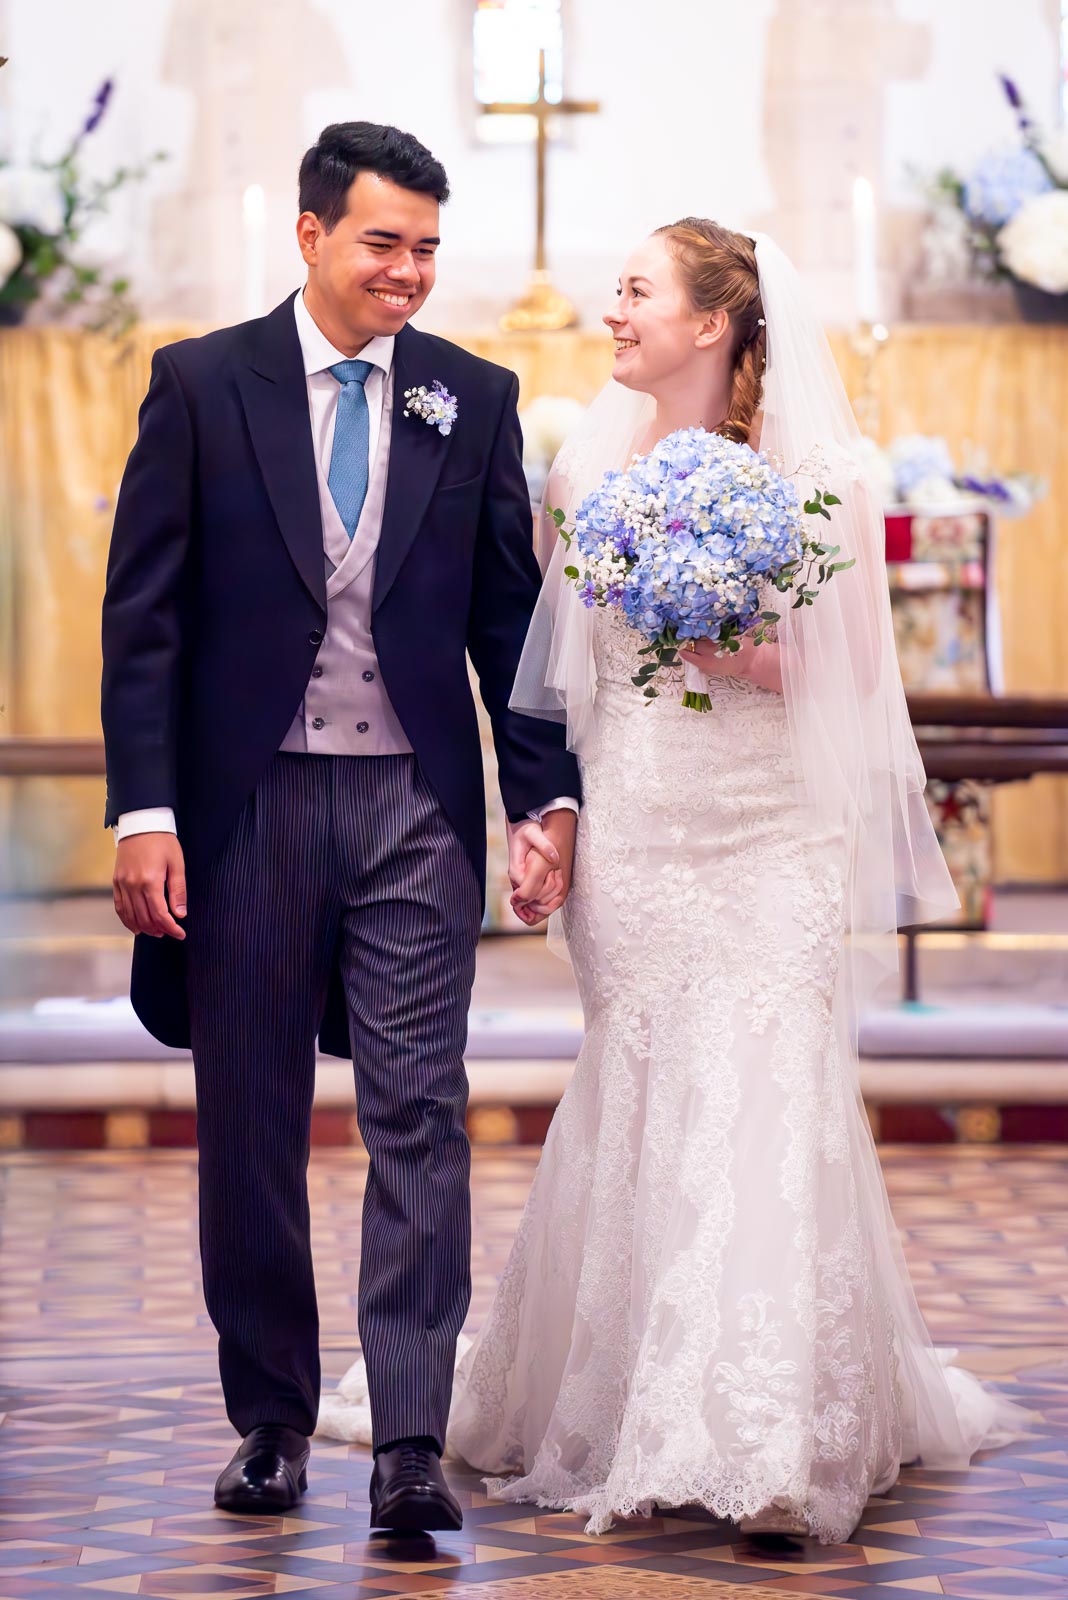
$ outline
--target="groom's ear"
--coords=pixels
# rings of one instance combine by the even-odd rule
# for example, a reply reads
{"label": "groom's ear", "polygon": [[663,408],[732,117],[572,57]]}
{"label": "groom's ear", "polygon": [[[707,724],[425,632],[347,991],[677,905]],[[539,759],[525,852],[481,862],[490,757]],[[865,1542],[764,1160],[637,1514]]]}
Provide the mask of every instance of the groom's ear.
{"label": "groom's ear", "polygon": [[299,215],[296,225],[296,235],[299,248],[303,259],[307,265],[314,265],[318,262],[319,244],[325,231],[319,218],[312,212],[306,211]]}
{"label": "groom's ear", "polygon": [[720,342],[729,335],[730,325],[729,314],[721,308],[714,311],[702,320],[695,337],[695,346],[699,348],[708,348]]}

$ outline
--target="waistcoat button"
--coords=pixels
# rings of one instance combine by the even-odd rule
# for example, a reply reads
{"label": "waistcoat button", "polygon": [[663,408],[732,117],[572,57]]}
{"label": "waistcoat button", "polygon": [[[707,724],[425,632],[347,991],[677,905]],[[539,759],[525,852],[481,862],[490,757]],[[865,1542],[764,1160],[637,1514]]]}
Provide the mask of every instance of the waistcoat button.
{"label": "waistcoat button", "polygon": [[323,673],[323,668],[318,665],[313,667],[311,676],[315,678],[321,677]]}
{"label": "waistcoat button", "polygon": [[320,716],[318,716],[313,719],[312,726],[317,731],[322,729],[325,725],[325,720]]}
{"label": "waistcoat button", "polygon": [[362,734],[368,732],[369,725],[366,721],[362,721],[357,724],[357,731]]}
{"label": "waistcoat button", "polygon": [[363,681],[369,683],[374,681],[375,675],[374,671],[370,670],[365,670],[362,675]]}

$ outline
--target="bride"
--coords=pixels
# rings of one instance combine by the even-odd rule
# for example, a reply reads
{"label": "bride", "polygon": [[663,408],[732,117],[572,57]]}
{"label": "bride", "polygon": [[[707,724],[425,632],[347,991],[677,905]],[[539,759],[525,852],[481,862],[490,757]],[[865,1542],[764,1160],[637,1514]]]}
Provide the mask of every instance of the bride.
{"label": "bride", "polygon": [[[755,1530],[803,1532],[833,1544],[852,1534],[869,1496],[887,1490],[905,1462],[961,1469],[974,1452],[1020,1436],[1028,1417],[932,1347],[907,1277],[859,1090],[855,1039],[857,1010],[896,963],[896,927],[946,914],[957,902],[923,804],[924,777],[906,710],[894,648],[878,518],[855,463],[857,431],[829,350],[791,265],[773,242],[691,217],[655,232],[628,260],[608,323],[616,339],[615,376],[560,451],[546,504],[573,513],[601,478],[676,429],[698,426],[770,452],[787,474],[819,464],[841,501],[828,534],[857,565],[820,591],[817,605],[784,613],[774,641],[722,659],[707,641],[688,654],[684,680],[649,704],[632,682],[644,640],[611,611],[585,609],[563,575],[563,543],[552,556],[511,699],[514,709],[565,720],[584,776],[573,883],[560,920],[585,1010],[585,1041],[550,1130],[510,1258],[481,1332],[458,1362],[447,1448],[490,1478],[491,1496],[585,1513],[592,1534],[625,1515],[693,1504]],[[559,904],[564,886],[550,874],[526,915],[534,920]],[[711,714],[682,706],[686,685],[711,695]]]}

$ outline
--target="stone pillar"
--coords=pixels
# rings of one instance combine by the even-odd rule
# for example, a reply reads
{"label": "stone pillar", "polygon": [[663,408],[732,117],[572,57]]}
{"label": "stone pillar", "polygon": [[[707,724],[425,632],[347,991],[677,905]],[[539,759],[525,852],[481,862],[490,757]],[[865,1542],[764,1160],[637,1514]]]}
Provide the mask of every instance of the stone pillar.
{"label": "stone pillar", "polygon": [[[305,96],[345,77],[343,51],[332,24],[304,0],[270,0],[269,4],[250,5],[247,0],[176,0],[161,68],[161,79],[190,92],[193,126],[181,190],[162,197],[154,208],[154,280],[162,288],[159,306],[147,303],[144,310],[221,326],[245,316],[242,293],[242,197],[247,186],[260,183],[266,195],[267,308],[304,280],[294,232],[297,209],[297,177],[300,158],[319,130],[309,131],[305,117]],[[360,118],[359,94],[354,89],[350,117]]]}
{"label": "stone pillar", "polygon": [[[897,17],[897,0],[780,0],[768,28],[764,104],[765,152],[769,177],[776,194],[776,209],[765,221],[802,273],[821,285],[821,312],[830,321],[849,324],[854,313],[852,186],[855,175],[866,175],[873,183],[880,222],[880,256],[884,262],[896,255],[894,247],[903,230],[915,229],[915,219],[903,212],[888,213],[883,190],[885,120],[884,89],[891,80],[921,76],[928,68],[931,31],[925,24],[906,22]],[[883,278],[883,315],[894,315],[896,288]]]}

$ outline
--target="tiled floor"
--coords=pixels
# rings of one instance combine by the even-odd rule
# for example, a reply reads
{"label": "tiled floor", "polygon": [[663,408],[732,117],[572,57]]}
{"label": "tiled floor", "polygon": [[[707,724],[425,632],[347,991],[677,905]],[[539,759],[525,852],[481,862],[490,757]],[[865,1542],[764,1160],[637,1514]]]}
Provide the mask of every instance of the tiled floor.
{"label": "tiled floor", "polygon": [[[1042,1414],[1035,1438],[978,1462],[966,1475],[908,1472],[889,1494],[870,1505],[852,1544],[831,1550],[797,1541],[776,1550],[759,1548],[731,1527],[694,1514],[630,1523],[595,1541],[582,1535],[582,1519],[487,1502],[475,1478],[454,1478],[467,1509],[462,1534],[414,1545],[368,1535],[368,1452],[335,1444],[315,1444],[309,1492],[296,1515],[279,1521],[222,1515],[211,1507],[211,1486],[235,1439],[222,1411],[212,1336],[196,1278],[195,1157],[186,1152],[11,1155],[3,1163],[3,1257],[0,1263],[0,1374],[8,1397],[2,1426],[0,1600],[72,1600],[73,1593],[180,1597],[308,1594],[322,1600],[396,1593],[543,1600],[685,1600],[747,1589],[747,1600],[780,1593],[900,1600],[920,1592],[987,1600],[1009,1595],[1068,1596],[1068,1157],[1062,1149],[887,1148],[881,1153],[921,1302],[938,1342],[981,1346],[968,1359]],[[314,1151],[311,1184],[326,1382],[336,1381],[352,1355],[362,1162],[356,1151]],[[473,1325],[483,1316],[529,1184],[535,1150],[476,1150]]]}

